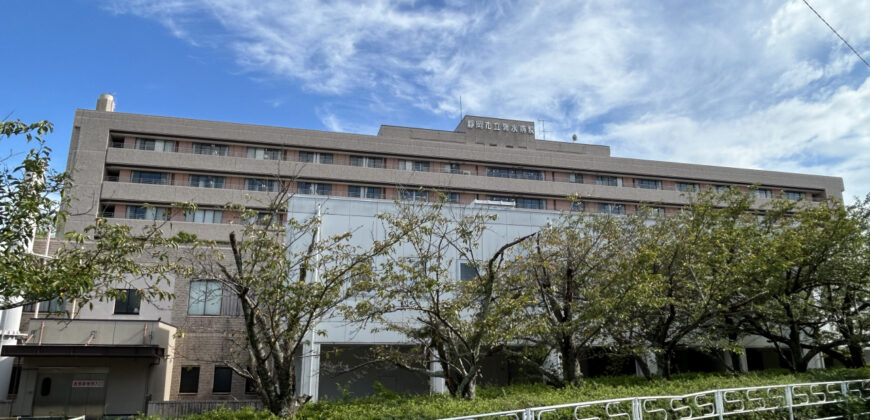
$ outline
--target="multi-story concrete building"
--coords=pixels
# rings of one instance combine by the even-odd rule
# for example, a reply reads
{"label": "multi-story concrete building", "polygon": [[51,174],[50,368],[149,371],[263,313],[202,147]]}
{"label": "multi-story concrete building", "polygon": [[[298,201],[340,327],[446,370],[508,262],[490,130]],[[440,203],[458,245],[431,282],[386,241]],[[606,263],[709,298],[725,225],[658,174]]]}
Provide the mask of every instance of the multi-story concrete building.
{"label": "multi-story concrete building", "polygon": [[[103,95],[96,110],[76,110],[67,168],[75,180],[65,232],[80,230],[99,217],[137,227],[152,223],[154,219],[171,218],[170,230],[196,233],[200,238],[227,241],[229,232],[238,228],[239,214],[224,208],[227,203],[241,203],[256,209],[286,182],[300,195],[343,197],[334,201],[345,208],[348,199],[388,203],[396,199],[433,200],[442,193],[450,204],[465,206],[482,201],[506,203],[502,211],[515,215],[529,214],[522,226],[533,227],[560,211],[632,213],[644,204],[668,215],[689,202],[696,191],[727,188],[753,189],[759,204],[778,196],[816,201],[842,197],[843,179],[835,177],[612,157],[608,146],[539,140],[533,122],[466,116],[453,131],[383,126],[375,136],[119,113],[115,111],[111,96]],[[108,302],[78,312],[70,330],[33,317],[34,308],[25,308],[21,331],[27,336],[39,335],[42,351],[31,341],[20,349],[2,352],[19,357],[13,414],[37,414],[40,404],[61,404],[44,394],[44,381],[56,372],[72,375],[73,384],[107,387],[117,369],[141,369],[135,364],[103,364],[104,369],[81,369],[80,357],[127,358],[143,362],[141,368],[154,380],[121,405],[105,405],[104,415],[122,415],[144,410],[147,401],[195,399],[251,399],[244,380],[211,360],[218,360],[227,332],[239,329],[238,308],[229,300],[197,303],[189,297],[213,286],[207,279],[176,279],[172,286],[177,299],[165,304]],[[356,336],[334,329],[325,344],[332,346],[353,346]],[[172,215],[168,207],[177,202],[196,202],[196,213]],[[48,342],[68,346],[69,359],[44,349]],[[404,383],[397,373],[381,372],[382,382]],[[338,392],[335,384],[320,380],[321,395]],[[80,349],[97,343],[107,348],[103,353]],[[76,377],[77,369],[86,374],[104,374],[98,379]],[[128,349],[112,355],[111,346]],[[385,342],[373,337],[367,344]]]}

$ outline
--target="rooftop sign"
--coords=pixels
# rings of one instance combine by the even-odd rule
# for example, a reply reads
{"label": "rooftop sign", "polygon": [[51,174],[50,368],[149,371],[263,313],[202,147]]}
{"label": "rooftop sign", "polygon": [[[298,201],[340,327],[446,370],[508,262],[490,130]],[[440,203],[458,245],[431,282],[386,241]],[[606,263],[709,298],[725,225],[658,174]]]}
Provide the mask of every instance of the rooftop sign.
{"label": "rooftop sign", "polygon": [[534,135],[534,125],[517,124],[495,121],[491,120],[475,119],[468,118],[466,125],[467,129],[498,131]]}

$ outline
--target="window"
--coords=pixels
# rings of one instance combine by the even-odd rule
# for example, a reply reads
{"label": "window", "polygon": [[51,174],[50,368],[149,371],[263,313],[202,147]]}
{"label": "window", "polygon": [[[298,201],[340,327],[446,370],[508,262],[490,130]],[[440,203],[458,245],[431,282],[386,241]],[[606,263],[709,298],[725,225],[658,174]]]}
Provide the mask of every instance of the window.
{"label": "window", "polygon": [[383,168],[385,167],[383,158],[377,157],[359,156],[351,155],[349,161],[351,166],[356,166],[374,168]]}
{"label": "window", "polygon": [[607,214],[616,215],[621,215],[625,214],[625,205],[621,204],[605,203],[599,203],[598,208],[599,212]]}
{"label": "window", "polygon": [[492,201],[516,204],[514,197],[501,196],[490,196],[488,200]]}
{"label": "window", "polygon": [[189,306],[188,313],[190,315],[214,316],[221,315],[222,289],[221,285],[218,281],[210,280],[200,280],[190,282]]}
{"label": "window", "polygon": [[610,176],[598,175],[596,178],[596,185],[609,186],[617,186],[622,187],[622,178],[614,176]]}
{"label": "window", "polygon": [[305,151],[299,151],[299,161],[312,163],[331,164],[334,162],[334,157],[332,153],[311,152]]}
{"label": "window", "polygon": [[456,204],[460,203],[460,194],[457,192],[450,192],[446,193],[446,202],[449,203]]}
{"label": "window", "polygon": [[283,151],[280,149],[269,148],[247,147],[247,158],[253,159],[266,160],[283,160]]}
{"label": "window", "polygon": [[444,172],[449,173],[456,174],[460,173],[460,164],[456,163],[445,163],[444,166]]}
{"label": "window", "polygon": [[409,171],[419,171],[428,172],[430,169],[430,163],[427,161],[417,161],[403,160],[399,160],[398,165],[398,169]]}
{"label": "window", "polygon": [[207,210],[199,209],[192,212],[185,212],[185,222],[202,223],[213,223],[218,224],[222,222],[222,210]]}
{"label": "window", "polygon": [[572,201],[571,204],[571,211],[577,211],[581,212],[585,210],[585,206],[583,202],[579,201]]}
{"label": "window", "polygon": [[193,153],[198,154],[224,156],[228,156],[228,146],[219,144],[199,143],[193,143]]}
{"label": "window", "polygon": [[785,191],[785,196],[788,200],[797,201],[803,200],[805,198],[805,194],[803,192],[795,191]]}
{"label": "window", "polygon": [[50,395],[52,381],[50,377],[45,377],[41,382],[40,391],[40,395],[44,397]]}
{"label": "window", "polygon": [[325,196],[331,195],[331,184],[312,183],[302,182],[297,183],[297,192],[300,194],[314,195]]}
{"label": "window", "polygon": [[348,187],[348,196],[351,197],[361,198],[378,199],[382,199],[385,197],[383,188],[377,187],[349,186]]}
{"label": "window", "polygon": [[8,389],[8,395],[17,395],[20,383],[21,367],[20,365],[13,365]]}
{"label": "window", "polygon": [[422,190],[407,190],[403,189],[399,191],[399,196],[400,200],[409,201],[428,201],[428,191]]}
{"label": "window", "polygon": [[125,146],[125,142],[124,138],[112,138],[111,141],[111,147],[114,148],[124,148]]}
{"label": "window", "polygon": [[179,393],[198,393],[199,375],[199,366],[182,366],[179,384]]}
{"label": "window", "polygon": [[140,306],[140,295],[136,289],[120,289],[121,296],[115,299],[114,314],[139,314]]}
{"label": "window", "polygon": [[37,308],[40,313],[56,313],[65,311],[66,302],[63,298],[57,298],[52,300],[48,301],[39,302],[38,305],[32,304],[25,305],[23,308],[23,312],[35,312]]}
{"label": "window", "polygon": [[491,167],[487,167],[487,176],[494,177],[535,180],[543,180],[543,172],[538,170],[524,169]]}
{"label": "window", "polygon": [[131,182],[136,183],[150,184],[169,185],[169,174],[165,173],[156,172],[138,171],[131,171]]}
{"label": "window", "polygon": [[255,381],[249,378],[245,378],[245,393],[251,394],[252,393],[256,393],[256,385]]}
{"label": "window", "polygon": [[166,220],[170,213],[167,208],[163,207],[137,206],[135,205],[128,205],[126,208],[126,219],[151,220]]}
{"label": "window", "polygon": [[213,389],[212,393],[227,393],[231,392],[232,377],[233,373],[231,369],[232,368],[220,366],[215,366],[214,370]]}
{"label": "window", "polygon": [[274,192],[278,190],[278,182],[275,180],[259,179],[247,178],[245,181],[245,189],[252,191]]}
{"label": "window", "polygon": [[189,181],[188,185],[191,187],[210,188],[225,188],[225,177],[221,176],[199,175],[193,175],[193,174],[189,176]]}
{"label": "window", "polygon": [[[273,217],[272,213],[268,212],[257,212],[256,215],[251,217],[247,220],[249,224],[255,224],[264,226],[271,225]],[[277,217],[280,218],[280,216]]]}
{"label": "window", "polygon": [[727,185],[714,185],[714,189],[717,194],[723,194],[729,191],[731,187]]}
{"label": "window", "polygon": [[532,209],[546,209],[545,200],[541,199],[525,198],[520,197],[515,199],[516,206],[517,208]]}
{"label": "window", "polygon": [[573,173],[569,175],[569,182],[574,183],[583,183],[583,175],[579,173]]}
{"label": "window", "polygon": [[106,218],[114,218],[115,216],[115,205],[108,204],[110,205],[103,205],[100,212],[101,217]]}
{"label": "window", "polygon": [[695,192],[699,191],[699,187],[698,184],[692,183],[677,182],[675,185],[675,189],[676,191],[685,192]]}
{"label": "window", "polygon": [[162,140],[152,139],[136,138],[135,144],[135,148],[141,150],[146,150],[164,152],[172,152],[176,151],[175,142],[171,140]]}
{"label": "window", "polygon": [[662,207],[649,207],[648,209],[651,216],[655,216],[656,217],[665,215],[665,209]]}
{"label": "window", "polygon": [[764,189],[760,188],[755,190],[755,194],[758,198],[771,199],[772,197],[772,191],[769,189]]}
{"label": "window", "polygon": [[468,281],[473,279],[478,276],[477,270],[475,266],[468,262],[459,262],[459,280],[465,282],[463,281]]}
{"label": "window", "polygon": [[637,179],[636,182],[637,188],[646,189],[654,189],[659,190],[662,188],[662,184],[660,180],[646,179]]}

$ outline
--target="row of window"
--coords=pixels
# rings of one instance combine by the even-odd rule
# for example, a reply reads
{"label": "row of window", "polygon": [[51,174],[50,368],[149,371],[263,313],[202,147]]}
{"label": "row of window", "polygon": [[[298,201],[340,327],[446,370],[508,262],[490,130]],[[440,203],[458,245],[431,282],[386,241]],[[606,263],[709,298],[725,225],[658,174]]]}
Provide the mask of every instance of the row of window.
{"label": "row of window", "polygon": [[[199,390],[200,366],[182,366],[179,384],[179,394],[197,394]],[[230,393],[232,390],[232,379],[234,374],[231,368],[223,366],[215,366],[214,370],[212,390],[213,393]],[[245,393],[254,393],[255,391],[253,382],[246,378],[245,389]]]}
{"label": "row of window", "polygon": [[[505,167],[486,167],[486,176],[517,179],[545,180],[544,172],[540,170]],[[137,138],[135,147],[139,149],[172,152],[177,151],[177,143],[170,140],[162,140]],[[284,160],[283,149],[247,147],[247,157],[253,159]],[[385,158],[359,155],[349,155],[349,162],[351,166],[374,168],[385,168]],[[227,156],[229,149],[227,145],[208,143],[194,143],[192,151],[196,154]],[[299,161],[326,164],[334,163],[334,153],[299,151]],[[432,162],[416,160],[399,160],[398,169],[430,172]],[[622,187],[624,182],[621,177],[605,175],[595,175],[595,185]],[[662,181],[654,179],[637,179],[635,183],[637,188],[662,190]],[[155,173],[148,173],[148,175],[135,178],[132,182],[151,183],[165,183],[166,179]],[[676,182],[674,190],[682,192],[696,192],[700,190],[698,183]],[[785,191],[784,196],[788,199],[797,201],[805,198],[805,193],[798,191]],[[459,163],[444,163],[443,171],[449,173],[460,173]],[[572,173],[569,177],[569,183],[584,183],[584,174]],[[202,186],[216,188],[224,188],[214,181],[201,183],[192,181],[190,186]],[[757,189],[756,194],[763,198],[772,198],[772,192],[768,189]],[[113,147],[124,147],[122,139],[113,139]],[[725,185],[715,185],[714,189],[720,192],[730,187]],[[253,189],[259,191],[274,191],[270,189]]]}
{"label": "row of window", "polygon": [[[139,314],[141,298],[137,289],[118,289],[120,297],[115,299],[114,314],[124,315]],[[35,304],[30,304],[26,305],[22,308],[23,312],[28,312],[51,313],[60,313],[65,311],[67,302],[63,297],[41,302]]]}

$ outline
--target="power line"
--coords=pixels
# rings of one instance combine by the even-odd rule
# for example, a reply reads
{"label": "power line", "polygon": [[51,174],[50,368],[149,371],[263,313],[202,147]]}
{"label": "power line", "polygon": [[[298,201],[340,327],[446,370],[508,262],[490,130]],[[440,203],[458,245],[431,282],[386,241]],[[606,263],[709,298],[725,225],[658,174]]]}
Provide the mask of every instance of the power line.
{"label": "power line", "polygon": [[835,35],[837,35],[842,42],[851,49],[851,51],[870,69],[870,63],[862,57],[860,53],[830,25],[808,2],[807,0],[802,0],[815,14]]}

